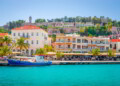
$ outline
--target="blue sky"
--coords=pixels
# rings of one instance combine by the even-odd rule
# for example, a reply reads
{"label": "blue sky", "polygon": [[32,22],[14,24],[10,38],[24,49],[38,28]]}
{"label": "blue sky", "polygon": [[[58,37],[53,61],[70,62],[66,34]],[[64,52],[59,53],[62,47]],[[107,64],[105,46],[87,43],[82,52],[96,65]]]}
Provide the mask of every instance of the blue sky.
{"label": "blue sky", "polygon": [[28,17],[31,16],[32,16],[33,20],[33,23],[36,18],[43,18],[47,19],[56,18],[67,16],[69,17],[80,16],[86,17],[91,16],[107,16],[112,18],[113,19],[120,20],[120,0],[0,0],[0,25],[3,25],[10,21],[13,21],[21,19],[28,21]]}

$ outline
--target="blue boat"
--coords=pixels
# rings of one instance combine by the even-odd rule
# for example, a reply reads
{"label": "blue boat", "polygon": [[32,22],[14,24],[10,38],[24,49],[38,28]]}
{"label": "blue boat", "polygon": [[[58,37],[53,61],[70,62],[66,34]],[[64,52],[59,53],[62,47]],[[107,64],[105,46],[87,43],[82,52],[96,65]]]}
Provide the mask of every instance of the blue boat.
{"label": "blue boat", "polygon": [[36,56],[36,61],[35,62],[25,61],[18,60],[12,59],[7,59],[8,61],[8,65],[13,66],[40,66],[51,65],[52,63],[52,61],[44,61],[44,56]]}

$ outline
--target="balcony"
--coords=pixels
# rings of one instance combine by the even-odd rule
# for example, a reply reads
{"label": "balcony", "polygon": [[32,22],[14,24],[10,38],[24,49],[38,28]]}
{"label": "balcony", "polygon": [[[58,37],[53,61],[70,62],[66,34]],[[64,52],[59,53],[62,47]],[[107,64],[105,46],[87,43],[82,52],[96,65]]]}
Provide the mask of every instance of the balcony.
{"label": "balcony", "polygon": [[73,41],[73,43],[76,43],[76,41]]}
{"label": "balcony", "polygon": [[71,41],[64,41],[68,43],[73,42]]}

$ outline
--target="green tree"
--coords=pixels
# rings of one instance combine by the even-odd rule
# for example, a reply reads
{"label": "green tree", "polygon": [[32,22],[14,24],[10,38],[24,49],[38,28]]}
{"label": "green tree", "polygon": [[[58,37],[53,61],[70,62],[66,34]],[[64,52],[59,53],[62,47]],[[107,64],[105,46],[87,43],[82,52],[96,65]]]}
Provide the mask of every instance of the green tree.
{"label": "green tree", "polygon": [[21,37],[21,38],[17,40],[16,47],[20,49],[20,51],[24,49],[28,49],[29,48],[29,44],[27,43],[25,43],[25,38]]}
{"label": "green tree", "polygon": [[65,55],[61,52],[57,52],[56,55],[57,59],[60,60],[60,58],[64,56]]}
{"label": "green tree", "polygon": [[2,46],[0,49],[0,56],[6,56],[12,54],[12,50],[9,46],[5,45],[6,46]]}
{"label": "green tree", "polygon": [[12,43],[12,38],[8,37],[10,36],[6,36],[3,38],[3,42],[7,45],[8,45]]}
{"label": "green tree", "polygon": [[19,27],[23,25],[25,22],[24,20],[20,20],[16,21],[11,21],[7,23],[9,29],[11,30],[13,28]]}
{"label": "green tree", "polygon": [[109,50],[108,51],[108,56],[110,57],[114,57],[116,52],[114,52],[116,51],[111,49]]}
{"label": "green tree", "polygon": [[53,46],[45,45],[44,44],[44,49],[46,52],[50,52],[54,51],[52,47]]}
{"label": "green tree", "polygon": [[49,29],[48,28],[48,26],[43,25],[39,26],[39,27],[45,30]]}
{"label": "green tree", "polygon": [[97,56],[100,55],[100,49],[96,48],[97,49],[92,49],[92,51],[90,52],[93,56]]}
{"label": "green tree", "polygon": [[39,48],[41,49],[36,49],[36,53],[34,54],[39,55],[45,55],[46,53],[44,49],[45,48]]}
{"label": "green tree", "polygon": [[36,18],[35,23],[42,23],[47,21],[44,19],[37,19]]}
{"label": "green tree", "polygon": [[107,27],[109,32],[112,28],[112,22],[108,22]]}

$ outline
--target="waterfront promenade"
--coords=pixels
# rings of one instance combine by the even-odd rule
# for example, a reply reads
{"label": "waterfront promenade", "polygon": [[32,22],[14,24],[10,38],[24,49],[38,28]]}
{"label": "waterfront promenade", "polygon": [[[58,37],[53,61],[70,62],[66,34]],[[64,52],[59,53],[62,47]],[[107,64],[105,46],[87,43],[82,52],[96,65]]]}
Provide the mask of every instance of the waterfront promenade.
{"label": "waterfront promenade", "polygon": [[80,64],[120,64],[120,61],[52,61],[52,64],[55,65],[64,65],[77,64],[75,65]]}
{"label": "waterfront promenade", "polygon": [[[76,65],[89,64],[120,64],[120,61],[52,61],[52,65]],[[5,66],[9,63],[7,61],[0,61],[0,66]]]}

